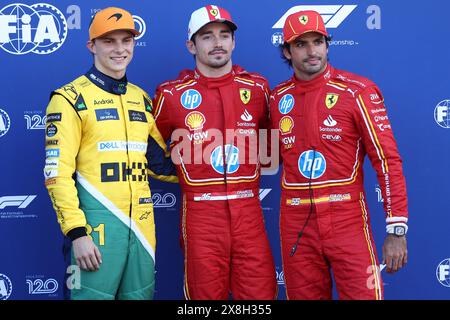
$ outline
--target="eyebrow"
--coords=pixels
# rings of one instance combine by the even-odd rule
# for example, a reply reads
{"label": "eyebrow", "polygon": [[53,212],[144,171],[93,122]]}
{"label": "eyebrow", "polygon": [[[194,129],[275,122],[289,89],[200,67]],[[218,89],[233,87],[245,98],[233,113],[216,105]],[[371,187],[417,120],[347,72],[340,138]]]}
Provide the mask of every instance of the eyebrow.
{"label": "eyebrow", "polygon": [[134,37],[130,36],[132,35],[128,36],[127,36],[123,38],[118,39],[107,37],[102,37],[101,39],[113,41],[119,40],[124,41],[122,40],[126,40]]}
{"label": "eyebrow", "polygon": [[[199,35],[212,34],[213,32],[212,30],[208,30],[208,31],[199,32]],[[231,35],[231,31],[228,29],[223,29],[219,31],[221,32],[219,33],[230,33]]]}

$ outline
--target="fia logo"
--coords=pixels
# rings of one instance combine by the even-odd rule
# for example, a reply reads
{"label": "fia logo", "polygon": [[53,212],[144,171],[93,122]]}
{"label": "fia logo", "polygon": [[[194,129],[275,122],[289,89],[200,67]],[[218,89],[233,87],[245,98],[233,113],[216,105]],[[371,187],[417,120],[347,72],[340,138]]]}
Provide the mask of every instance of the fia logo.
{"label": "fia logo", "polygon": [[446,287],[450,287],[450,258],[447,258],[440,262],[436,270],[436,276],[440,284]]}
{"label": "fia logo", "polygon": [[439,102],[436,106],[434,112],[434,117],[437,124],[441,127],[446,129],[450,128],[450,99],[449,99]]}
{"label": "fia logo", "polygon": [[7,300],[10,296],[12,292],[12,283],[10,279],[5,275],[0,273],[0,300]]}
{"label": "fia logo", "polygon": [[48,54],[54,52],[62,46],[67,36],[68,27],[66,19],[60,10],[52,5],[44,3],[40,3],[29,6],[25,4],[16,3],[5,6],[0,10],[0,47],[7,52],[14,55],[23,55],[31,52],[38,54]]}
{"label": "fia logo", "polygon": [[5,110],[0,109],[0,137],[4,136],[9,130],[11,123],[10,124],[10,119],[8,115]]}

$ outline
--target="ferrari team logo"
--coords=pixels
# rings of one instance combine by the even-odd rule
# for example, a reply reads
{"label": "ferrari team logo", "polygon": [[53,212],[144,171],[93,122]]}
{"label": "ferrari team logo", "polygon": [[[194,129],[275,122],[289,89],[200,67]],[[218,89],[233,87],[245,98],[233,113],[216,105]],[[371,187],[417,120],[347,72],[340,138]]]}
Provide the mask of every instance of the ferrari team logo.
{"label": "ferrari team logo", "polygon": [[250,100],[251,96],[251,92],[250,90],[245,88],[241,88],[240,91],[240,95],[241,101],[245,104],[247,104]]}
{"label": "ferrari team logo", "polygon": [[299,17],[299,20],[301,24],[306,25],[308,22],[308,17],[307,15],[303,15]]}
{"label": "ferrari team logo", "polygon": [[218,10],[216,9],[211,9],[210,12],[212,16],[216,17],[218,13]]}
{"label": "ferrari team logo", "polygon": [[330,109],[334,107],[338,100],[339,96],[338,94],[330,93],[328,93],[325,100],[325,103],[328,109]]}

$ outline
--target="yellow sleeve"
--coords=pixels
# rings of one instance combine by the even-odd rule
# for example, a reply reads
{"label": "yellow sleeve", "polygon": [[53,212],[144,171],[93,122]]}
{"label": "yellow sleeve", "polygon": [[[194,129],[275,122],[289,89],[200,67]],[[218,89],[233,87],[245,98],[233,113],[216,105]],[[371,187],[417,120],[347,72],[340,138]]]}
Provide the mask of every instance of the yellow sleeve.
{"label": "yellow sleeve", "polygon": [[69,101],[60,94],[54,94],[49,102],[46,113],[47,117],[46,132],[46,155],[44,172],[46,189],[47,188],[60,225],[63,233],[66,235],[70,231],[75,228],[86,226],[86,221],[84,213],[79,207],[79,201],[73,175],[76,169],[76,159],[81,142],[82,126],[80,117]]}
{"label": "yellow sleeve", "polygon": [[168,182],[177,183],[178,179],[176,175],[176,170],[174,165],[171,159],[170,153],[167,149],[167,146],[162,136],[157,127],[153,116],[149,113],[149,120],[150,132],[147,152],[146,156],[148,161],[148,173],[150,177],[163,181]]}

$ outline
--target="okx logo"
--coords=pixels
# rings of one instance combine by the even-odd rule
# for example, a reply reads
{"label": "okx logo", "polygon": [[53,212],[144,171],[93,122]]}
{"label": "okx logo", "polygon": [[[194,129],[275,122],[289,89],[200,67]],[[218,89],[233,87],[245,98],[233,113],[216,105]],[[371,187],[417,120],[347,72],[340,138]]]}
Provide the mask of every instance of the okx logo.
{"label": "okx logo", "polygon": [[6,6],[0,9],[0,47],[8,53],[16,55],[23,55],[31,52],[38,54],[48,54],[53,52],[62,46],[67,36],[67,32],[68,28],[66,19],[59,9],[49,4],[41,3],[30,5],[15,3]]}
{"label": "okx logo", "polygon": [[10,296],[12,292],[12,283],[9,278],[5,275],[0,273],[0,300],[7,300]]}

